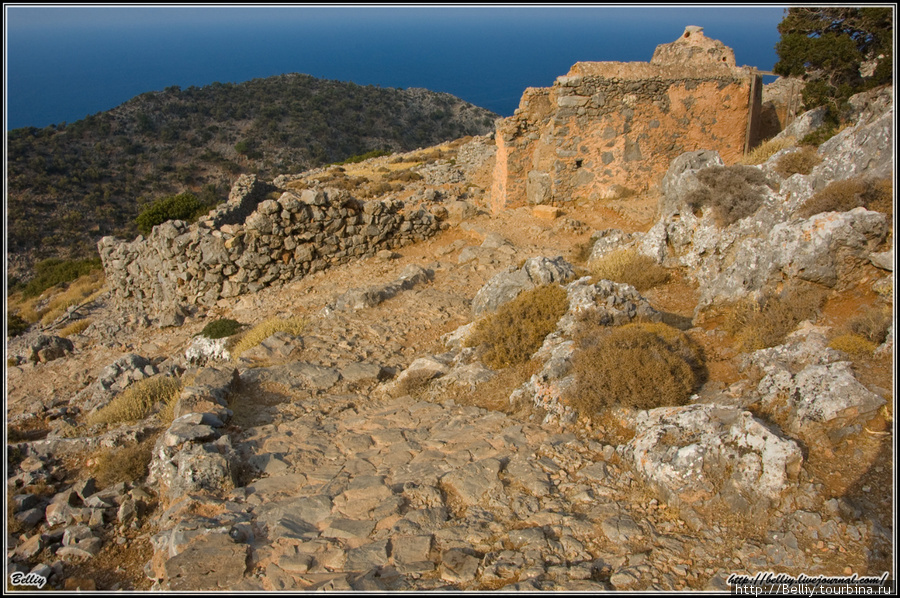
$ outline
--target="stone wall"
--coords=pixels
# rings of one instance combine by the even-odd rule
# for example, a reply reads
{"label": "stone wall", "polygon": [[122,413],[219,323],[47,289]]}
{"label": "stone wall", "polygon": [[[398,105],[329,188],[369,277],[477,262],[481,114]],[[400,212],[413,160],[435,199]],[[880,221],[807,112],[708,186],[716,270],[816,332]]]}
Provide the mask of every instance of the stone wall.
{"label": "stone wall", "polygon": [[265,199],[265,192],[275,187],[242,177],[235,186],[229,202],[192,226],[180,221],[169,221],[155,227],[150,235],[128,242],[105,236],[98,246],[108,282],[117,306],[136,310],[157,318],[185,306],[212,306],[220,299],[257,291],[272,284],[296,279],[337,264],[374,255],[378,250],[394,248],[425,239],[439,230],[439,223],[431,213],[424,210],[404,211],[404,202],[393,200],[364,202],[353,198],[347,192],[333,189],[296,191],[286,190],[277,200]]}
{"label": "stone wall", "polygon": [[556,204],[581,198],[600,199],[644,191],[658,184],[672,159],[685,152],[703,149],[716,149],[727,164],[737,161],[756,141],[762,88],[759,72],[749,67],[735,67],[733,52],[718,41],[705,38],[700,27],[689,27],[678,41],[658,47],[651,63],[585,62],[576,63],[567,75],[557,79],[551,88],[528,88],[514,116],[498,121],[496,139],[498,148],[490,201],[494,211],[526,204]]}

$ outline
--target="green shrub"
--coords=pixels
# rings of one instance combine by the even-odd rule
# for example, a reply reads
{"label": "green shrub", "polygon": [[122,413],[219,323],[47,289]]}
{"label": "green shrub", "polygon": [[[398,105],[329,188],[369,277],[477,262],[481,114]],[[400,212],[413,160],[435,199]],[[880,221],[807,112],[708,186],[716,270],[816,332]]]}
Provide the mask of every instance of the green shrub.
{"label": "green shrub", "polygon": [[466,344],[471,347],[483,347],[482,361],[491,368],[500,369],[515,365],[526,363],[540,347],[545,337],[554,330],[558,321],[565,313],[568,307],[568,301],[566,291],[558,285],[546,285],[523,292],[515,299],[502,305],[496,312],[480,320]]}
{"label": "green shrub", "polygon": [[152,232],[153,227],[170,220],[181,220],[190,222],[209,211],[210,206],[200,201],[193,193],[187,192],[163,198],[146,207],[136,218],[135,222],[140,233],[146,235]]}
{"label": "green shrub", "polygon": [[35,277],[29,281],[23,290],[23,297],[36,297],[46,290],[59,284],[67,283],[98,270],[102,269],[101,259],[62,260],[57,258],[51,258],[37,263],[34,267]]}
{"label": "green shrub", "polygon": [[664,283],[668,280],[668,271],[650,257],[642,254],[633,249],[621,249],[612,252],[594,261],[590,265],[591,273],[598,279],[610,280],[614,282],[630,284],[642,292]]}
{"label": "green shrub", "polygon": [[817,147],[824,143],[843,130],[845,127],[838,124],[836,120],[833,120],[815,130],[803,137],[800,141],[801,144],[811,146]]}
{"label": "green shrub", "polygon": [[163,407],[177,399],[182,387],[181,382],[173,377],[158,375],[135,382],[103,408],[91,414],[87,420],[88,425],[103,424],[112,424],[138,421],[147,416],[155,405],[159,404]]}
{"label": "green shrub", "polygon": [[727,226],[755,213],[762,204],[764,197],[762,188],[770,184],[762,171],[751,166],[735,165],[730,167],[718,166],[706,168],[697,173],[697,178],[703,186],[689,194],[686,199],[688,204],[695,213],[706,208],[712,209],[716,224],[721,227]]}
{"label": "green shrub", "polygon": [[612,328],[600,327],[595,324],[584,323],[576,337],[577,349],[573,359],[573,372],[576,380],[569,402],[583,415],[594,417],[607,408],[621,406],[644,409],[685,404],[705,378],[705,361],[701,348],[682,332],[664,324],[639,322]]}
{"label": "green shrub", "polygon": [[884,213],[891,217],[893,213],[893,191],[891,179],[873,180],[859,177],[831,182],[823,189],[806,200],[798,212],[799,216],[805,218],[824,212],[845,212],[858,207],[862,207]]}
{"label": "green shrub", "polygon": [[786,178],[795,174],[809,175],[814,167],[821,163],[821,159],[815,147],[807,145],[795,151],[782,155],[778,160],[775,166],[775,170],[782,176]]}
{"label": "green shrub", "polygon": [[353,156],[334,164],[340,165],[358,163],[370,159],[378,157],[391,155],[393,152],[386,150],[373,150],[362,154]]}
{"label": "green shrub", "polygon": [[803,320],[815,320],[825,300],[825,292],[811,284],[797,282],[788,286],[780,294],[766,297],[760,302],[750,300],[739,302],[726,308],[723,329],[735,337],[736,347],[740,352],[750,352],[780,344]]}
{"label": "green shrub", "polygon": [[27,330],[30,324],[27,322],[17,314],[7,312],[7,336],[14,337],[19,335]]}
{"label": "green shrub", "polygon": [[199,334],[210,339],[218,339],[231,336],[238,332],[243,325],[232,319],[218,319],[207,324]]}

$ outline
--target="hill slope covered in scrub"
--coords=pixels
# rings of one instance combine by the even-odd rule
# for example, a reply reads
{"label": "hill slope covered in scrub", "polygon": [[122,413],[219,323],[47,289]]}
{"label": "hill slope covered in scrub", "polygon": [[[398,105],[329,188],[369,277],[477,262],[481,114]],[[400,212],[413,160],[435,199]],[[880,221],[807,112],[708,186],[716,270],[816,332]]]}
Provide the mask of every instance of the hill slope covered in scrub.
{"label": "hill slope covered in scrub", "polygon": [[408,151],[468,135],[488,133],[497,115],[447,94],[418,89],[390,89],[321,79],[299,74],[289,74],[235,84],[221,83],[184,89],[174,86],[161,91],[142,94],[114,109],[78,121],[39,129],[32,127],[13,130],[8,134],[9,228],[10,274],[21,278],[36,259],[88,257],[94,254],[96,241],[105,234],[136,235],[133,220],[145,205],[167,195],[193,190],[207,203],[224,200],[235,178],[245,172],[266,177],[297,172],[374,151]]}

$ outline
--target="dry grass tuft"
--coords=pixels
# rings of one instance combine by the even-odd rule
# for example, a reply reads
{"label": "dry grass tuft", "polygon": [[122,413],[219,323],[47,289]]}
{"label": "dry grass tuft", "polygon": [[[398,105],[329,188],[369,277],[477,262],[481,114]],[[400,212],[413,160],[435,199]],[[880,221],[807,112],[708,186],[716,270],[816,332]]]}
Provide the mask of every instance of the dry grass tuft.
{"label": "dry grass tuft", "polygon": [[665,324],[639,322],[613,328],[602,327],[585,323],[578,333],[576,340],[578,347],[573,360],[573,367],[576,383],[569,401],[582,415],[593,418],[609,408],[622,406],[638,409],[648,409],[685,404],[705,377],[703,350],[684,333]]}
{"label": "dry grass tuft", "polygon": [[59,336],[66,338],[84,331],[92,322],[90,319],[82,319],[71,323],[59,331]]}
{"label": "dry grass tuft", "polygon": [[740,163],[746,165],[758,165],[764,163],[772,156],[779,151],[796,146],[797,140],[792,137],[787,137],[780,139],[771,139],[764,142],[752,150],[744,156]]}
{"label": "dry grass tuft", "polygon": [[893,322],[892,312],[886,306],[882,308],[869,307],[862,310],[858,315],[851,318],[847,324],[847,328],[851,333],[856,334],[875,345],[879,345],[885,342],[889,329]]}
{"label": "dry grass tuft", "polygon": [[568,307],[568,301],[566,291],[558,285],[546,285],[523,292],[515,299],[501,306],[496,313],[487,316],[479,322],[466,344],[471,347],[483,346],[481,358],[484,363],[495,370],[527,362],[540,347],[545,337],[554,330],[558,321],[565,313]]}
{"label": "dry grass tuft", "polygon": [[236,360],[246,351],[258,345],[267,338],[277,332],[286,332],[295,336],[300,335],[307,325],[307,319],[302,317],[295,317],[284,319],[276,316],[257,325],[242,335],[237,341],[234,347],[231,351],[232,358]]}
{"label": "dry grass tuft", "polygon": [[147,477],[149,464],[152,459],[155,439],[151,437],[137,444],[122,446],[123,447],[102,449],[93,455],[90,461],[94,464],[90,467],[91,474],[95,479],[99,487],[104,488],[123,482],[133,482]]}
{"label": "dry grass tuft", "polygon": [[822,160],[815,147],[806,145],[801,147],[796,151],[784,154],[779,159],[775,166],[775,171],[786,178],[796,174],[809,175],[814,167],[821,163]]}
{"label": "dry grass tuft", "polygon": [[158,375],[135,382],[103,408],[91,414],[87,420],[88,425],[103,424],[112,424],[138,421],[146,417],[155,405],[160,404],[164,407],[176,400],[182,388],[182,382],[166,375]]}
{"label": "dry grass tuft", "polygon": [[813,285],[798,282],[788,286],[781,294],[768,297],[759,302],[752,300],[742,301],[727,307],[724,311],[725,319],[722,326],[724,330],[735,337],[737,351],[750,352],[777,345],[804,320],[813,320],[818,316],[826,297],[826,293]]}
{"label": "dry grass tuft", "polygon": [[95,299],[105,291],[105,277],[102,271],[96,271],[90,274],[85,275],[69,283],[63,283],[46,291],[38,297],[24,297],[22,292],[11,293],[8,298],[8,307],[9,311],[16,314],[29,323],[40,322],[44,325],[50,324],[64,314],[67,309],[72,306],[86,303]]}
{"label": "dry grass tuft", "polygon": [[891,219],[893,215],[893,188],[891,179],[872,180],[859,177],[832,182],[823,189],[808,199],[799,210],[798,215],[803,218],[808,218],[814,215],[825,212],[844,212],[860,207],[884,213]]}
{"label": "dry grass tuft", "polygon": [[855,357],[860,357],[871,356],[877,347],[876,344],[857,334],[850,333],[837,336],[830,341],[828,346],[833,349],[843,352]]}
{"label": "dry grass tuft", "polygon": [[669,272],[652,258],[642,254],[633,249],[621,249],[612,252],[590,263],[590,271],[596,279],[606,279],[614,282],[630,284],[642,292],[667,282],[669,277]]}

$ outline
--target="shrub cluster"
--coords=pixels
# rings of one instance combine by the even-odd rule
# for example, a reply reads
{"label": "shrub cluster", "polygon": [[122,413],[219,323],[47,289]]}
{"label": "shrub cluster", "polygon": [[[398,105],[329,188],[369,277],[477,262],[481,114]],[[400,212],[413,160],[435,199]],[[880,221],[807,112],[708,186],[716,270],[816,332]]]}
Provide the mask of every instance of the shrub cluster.
{"label": "shrub cluster", "polygon": [[742,352],[750,352],[777,345],[804,320],[814,320],[823,306],[826,296],[825,292],[811,284],[797,282],[788,286],[779,294],[766,297],[761,301],[750,300],[739,302],[726,308],[723,330],[735,336],[736,348]]}
{"label": "shrub cluster", "polygon": [[135,222],[140,233],[146,235],[150,234],[154,226],[170,220],[180,220],[190,222],[209,211],[211,206],[204,203],[192,193],[187,192],[163,198],[149,205],[136,217]]}
{"label": "shrub cluster", "polygon": [[847,327],[851,333],[861,336],[873,344],[879,345],[885,342],[889,330],[893,322],[892,314],[889,309],[885,308],[881,309],[869,307],[853,318],[847,323]]}
{"label": "shrub cluster", "polygon": [[466,343],[470,347],[482,347],[481,359],[489,368],[500,369],[528,362],[533,354],[540,348],[546,336],[554,330],[558,321],[565,313],[568,308],[567,292],[559,285],[546,285],[523,292],[515,299],[502,305],[496,312],[479,321]]}
{"label": "shrub cluster", "polygon": [[109,404],[90,415],[87,420],[88,425],[103,424],[111,424],[138,421],[147,416],[155,405],[159,404],[163,407],[176,400],[182,388],[181,382],[174,378],[163,375],[158,375],[135,382],[113,400]]}
{"label": "shrub cluster", "polygon": [[225,318],[223,319],[218,319],[207,324],[200,333],[200,335],[213,340],[228,337],[237,333],[243,325],[235,320]]}
{"label": "shrub cluster", "polygon": [[54,286],[70,282],[98,270],[102,269],[101,259],[63,260],[56,258],[51,258],[37,263],[34,267],[35,277],[23,288],[23,298],[39,296],[43,291]]}
{"label": "shrub cluster", "polygon": [[610,280],[614,282],[630,284],[642,292],[667,282],[669,275],[667,270],[650,257],[640,253],[633,249],[619,249],[593,261],[590,265],[591,272],[595,278]]}
{"label": "shrub cluster", "polygon": [[28,329],[29,323],[27,322],[17,314],[7,312],[7,336],[14,337],[20,335]]}
{"label": "shrub cluster", "polygon": [[762,171],[751,166],[735,165],[730,167],[722,166],[715,166],[703,169],[697,173],[697,179],[704,186],[690,193],[685,199],[695,214],[705,208],[712,209],[715,220],[718,226],[722,227],[730,225],[756,212],[762,204],[764,197],[762,188],[770,184]]}
{"label": "shrub cluster", "polygon": [[783,177],[787,178],[795,174],[801,174],[806,175],[810,174],[813,168],[822,162],[822,160],[815,147],[804,145],[796,151],[784,154],[778,160],[775,166],[775,171]]}
{"label": "shrub cluster", "polygon": [[841,351],[855,357],[871,356],[877,345],[858,334],[849,333],[851,334],[843,334],[835,337],[830,341],[828,346],[833,349]]}
{"label": "shrub cluster", "polygon": [[378,157],[391,155],[393,152],[389,150],[385,150],[374,150],[361,154],[352,156],[342,161],[334,163],[338,165],[351,164],[362,162],[366,160]]}
{"label": "shrub cluster", "polygon": [[857,177],[831,182],[823,189],[809,198],[798,211],[799,216],[805,218],[824,212],[844,212],[860,207],[884,213],[892,218],[893,212],[893,188],[891,179],[873,180],[861,177]]}
{"label": "shrub cluster", "polygon": [[612,328],[606,328],[584,322],[576,337],[577,349],[573,359],[573,370],[576,381],[569,402],[584,415],[594,417],[607,408],[621,406],[644,409],[685,404],[706,377],[705,360],[701,347],[682,332],[665,324],[638,322]]}

